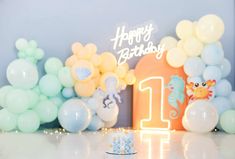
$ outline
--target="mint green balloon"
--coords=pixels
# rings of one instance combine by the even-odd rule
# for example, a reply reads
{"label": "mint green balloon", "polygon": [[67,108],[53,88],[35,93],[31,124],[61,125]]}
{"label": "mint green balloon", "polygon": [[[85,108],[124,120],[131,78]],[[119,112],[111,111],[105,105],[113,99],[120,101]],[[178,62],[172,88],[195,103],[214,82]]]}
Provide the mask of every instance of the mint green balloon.
{"label": "mint green balloon", "polygon": [[55,96],[61,91],[62,87],[62,86],[58,79],[55,75],[47,74],[48,75],[43,76],[40,81],[39,83],[39,87],[41,91],[41,93],[47,96],[51,97]]}
{"label": "mint green balloon", "polygon": [[56,108],[60,108],[64,102],[65,100],[61,94],[60,94],[55,97],[50,98],[50,102],[51,101],[58,107]]}
{"label": "mint green balloon", "polygon": [[26,53],[24,52],[18,52],[17,57],[18,55],[18,58],[24,59],[26,57]]}
{"label": "mint green balloon", "polygon": [[44,51],[42,49],[38,48],[37,48],[35,52],[35,53],[34,57],[38,60],[42,59],[44,56]]}
{"label": "mint green balloon", "polygon": [[28,47],[28,41],[26,39],[22,38],[21,38],[17,40],[15,44],[16,48],[21,51],[24,50]]}
{"label": "mint green balloon", "polygon": [[1,107],[5,107],[6,105],[6,96],[12,89],[13,91],[13,87],[9,85],[7,85],[0,88],[0,105]]}
{"label": "mint green balloon", "polygon": [[224,112],[223,112],[220,118],[220,124],[222,128],[225,132],[233,134],[234,132],[235,134],[235,110],[230,109],[232,110],[228,110]]}
{"label": "mint green balloon", "polygon": [[51,57],[53,58],[49,58],[46,62],[44,66],[44,68],[47,74],[50,74],[57,75],[59,71],[63,66],[63,64],[59,58]]}
{"label": "mint green balloon", "polygon": [[54,121],[57,117],[58,110],[56,104],[55,105],[52,101],[48,100],[44,100],[46,101],[41,101],[35,108],[35,113],[36,111],[38,115],[40,119],[40,120],[42,123],[46,123]]}
{"label": "mint green balloon", "polygon": [[17,121],[17,116],[11,113],[5,109],[1,109],[0,112],[0,129],[4,131],[10,131],[16,129]]}
{"label": "mint green balloon", "polygon": [[36,64],[37,63],[37,59],[36,59],[33,57],[26,57],[25,60],[33,64]]}
{"label": "mint green balloon", "polygon": [[36,49],[30,47],[26,49],[25,52],[28,57],[33,57],[35,50]]}
{"label": "mint green balloon", "polygon": [[28,133],[34,132],[39,128],[40,124],[40,119],[38,115],[33,111],[31,110],[29,110],[25,112],[18,117],[18,123],[17,121],[18,128],[20,131]]}
{"label": "mint green balloon", "polygon": [[63,68],[59,70],[58,76],[59,80],[64,87],[73,87],[74,85],[74,81],[71,75],[70,69],[67,67],[63,67]]}
{"label": "mint green balloon", "polygon": [[36,86],[39,78],[38,71],[36,65],[31,62],[28,62],[31,60],[21,59],[16,59],[9,64],[7,68],[7,78],[9,82],[13,87],[18,88],[26,89],[30,89]]}
{"label": "mint green balloon", "polygon": [[36,106],[39,101],[39,96],[36,92],[32,90],[28,90],[27,93],[29,100],[29,108],[32,108]]}
{"label": "mint green balloon", "polygon": [[38,85],[32,89],[33,91],[39,95],[41,94],[41,92],[39,86]]}
{"label": "mint green balloon", "polygon": [[45,95],[41,94],[39,97],[40,102],[41,101],[48,100],[48,97]]}
{"label": "mint green balloon", "polygon": [[29,47],[33,48],[37,48],[37,42],[35,40],[31,40],[29,42],[28,41]]}
{"label": "mint green balloon", "polygon": [[29,97],[26,91],[25,90],[17,89],[13,89],[15,90],[12,90],[7,94],[6,99],[6,109],[11,112],[14,113],[18,114],[21,113],[25,112],[29,107],[30,103]]}

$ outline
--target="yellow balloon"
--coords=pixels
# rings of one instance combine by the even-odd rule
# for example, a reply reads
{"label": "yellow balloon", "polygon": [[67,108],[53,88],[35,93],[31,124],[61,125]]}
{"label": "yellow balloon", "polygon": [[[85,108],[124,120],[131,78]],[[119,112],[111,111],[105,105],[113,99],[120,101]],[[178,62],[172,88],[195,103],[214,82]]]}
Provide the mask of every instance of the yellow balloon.
{"label": "yellow balloon", "polygon": [[133,68],[131,71],[130,69],[125,77],[125,81],[127,85],[133,85],[136,81],[136,79]]}
{"label": "yellow balloon", "polygon": [[123,63],[125,64],[119,65],[118,66],[115,71],[115,72],[118,76],[120,78],[124,78],[127,73],[129,69],[129,65],[127,63]]}
{"label": "yellow balloon", "polygon": [[176,32],[177,36],[181,39],[185,39],[193,35],[193,23],[191,21],[187,20],[183,20],[179,22],[176,27]]}
{"label": "yellow balloon", "polygon": [[[94,68],[92,64],[93,63],[88,62],[90,61],[84,60],[79,60],[72,66],[71,70],[72,76],[74,80],[79,81],[86,81],[90,79],[91,79],[91,78],[94,74]],[[90,74],[88,76],[87,73],[84,75],[84,72],[81,71],[81,69],[85,69],[88,70]],[[82,72],[77,72],[80,71]]]}
{"label": "yellow balloon", "polygon": [[119,87],[117,88],[120,88],[122,90],[126,89],[127,85],[125,80],[121,79],[119,79]]}
{"label": "yellow balloon", "polygon": [[94,68],[93,78],[94,77],[100,76],[100,73],[98,68]]}
{"label": "yellow balloon", "polygon": [[84,97],[88,97],[93,95],[95,91],[96,87],[94,82],[93,80],[89,80],[85,82],[77,82],[75,85],[75,91],[78,96]]}
{"label": "yellow balloon", "polygon": [[114,73],[110,72],[106,72],[108,73],[103,74],[100,79],[100,86],[103,91],[106,91],[107,90],[106,85],[106,79],[108,79],[110,77],[116,78],[117,82],[116,88],[118,88],[119,84],[119,80],[118,76]]}
{"label": "yellow balloon", "polygon": [[94,66],[99,66],[101,63],[101,59],[100,55],[95,54],[90,58],[92,59],[90,59]]}
{"label": "yellow balloon", "polygon": [[103,73],[108,72],[112,72],[116,69],[117,65],[117,61],[116,58],[112,53],[108,52],[105,52],[100,55],[101,59],[101,63],[99,67],[100,67],[100,71]]}
{"label": "yellow balloon", "polygon": [[195,21],[193,23],[193,36],[197,37],[196,36],[196,28],[198,23],[199,22]]}
{"label": "yellow balloon", "polygon": [[100,86],[100,77],[102,76],[99,75],[93,78],[92,79],[95,84],[96,88]]}
{"label": "yellow balloon", "polygon": [[194,37],[190,37],[186,39],[183,44],[183,49],[184,49],[186,54],[188,55],[186,56],[192,57],[199,56],[201,53],[203,49],[203,43],[201,41]]}
{"label": "yellow balloon", "polygon": [[200,18],[197,24],[196,29],[196,34],[197,36],[202,42],[209,43],[215,42],[219,40],[223,34],[224,32],[224,24],[221,18],[215,15],[211,14],[209,15],[207,15]]}
{"label": "yellow balloon", "polygon": [[169,36],[165,36],[167,37],[162,38],[160,42],[160,45],[163,46],[164,44],[164,48],[167,50],[169,50],[177,46],[177,40],[173,37]]}
{"label": "yellow balloon", "polygon": [[74,55],[70,56],[67,60],[66,59],[65,66],[69,67],[73,67],[71,66],[73,65],[78,61],[76,55]]}
{"label": "yellow balloon", "polygon": [[177,44],[177,48],[183,48],[184,40],[179,40]]}
{"label": "yellow balloon", "polygon": [[76,54],[74,55],[78,54],[81,49],[82,47],[83,49],[83,45],[81,43],[77,42],[73,44],[72,45],[72,50],[73,54]]}
{"label": "yellow balloon", "polygon": [[175,68],[179,68],[179,67],[183,66],[187,58],[187,56],[183,49],[179,48],[174,48],[172,49],[167,52],[166,59],[169,65]]}

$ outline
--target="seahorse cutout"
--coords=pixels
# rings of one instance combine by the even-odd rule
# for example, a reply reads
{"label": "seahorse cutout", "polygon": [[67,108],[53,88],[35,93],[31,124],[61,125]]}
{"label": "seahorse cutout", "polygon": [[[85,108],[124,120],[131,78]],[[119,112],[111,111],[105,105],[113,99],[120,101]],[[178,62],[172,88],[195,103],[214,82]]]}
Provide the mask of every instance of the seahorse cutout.
{"label": "seahorse cutout", "polygon": [[185,96],[184,92],[185,86],[184,80],[181,77],[177,76],[172,76],[170,81],[167,85],[166,88],[167,88],[171,91],[168,97],[168,102],[171,106],[175,108],[175,110],[171,110],[169,116],[170,114],[170,118],[175,119],[179,117],[180,113],[180,108],[178,102],[182,104],[183,102],[184,104]]}

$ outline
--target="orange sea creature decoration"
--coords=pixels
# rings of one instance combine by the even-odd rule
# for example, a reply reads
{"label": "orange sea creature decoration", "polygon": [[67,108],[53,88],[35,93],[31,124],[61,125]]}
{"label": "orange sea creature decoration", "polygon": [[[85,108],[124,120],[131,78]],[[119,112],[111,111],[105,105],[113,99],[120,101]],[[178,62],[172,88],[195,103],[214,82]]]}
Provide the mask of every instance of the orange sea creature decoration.
{"label": "orange sea creature decoration", "polygon": [[187,93],[189,97],[190,101],[201,100],[206,99],[204,100],[209,100],[213,98],[215,94],[214,87],[216,83],[216,81],[214,80],[207,80],[209,81],[199,83],[189,82],[191,83],[187,84],[186,89],[187,87]]}

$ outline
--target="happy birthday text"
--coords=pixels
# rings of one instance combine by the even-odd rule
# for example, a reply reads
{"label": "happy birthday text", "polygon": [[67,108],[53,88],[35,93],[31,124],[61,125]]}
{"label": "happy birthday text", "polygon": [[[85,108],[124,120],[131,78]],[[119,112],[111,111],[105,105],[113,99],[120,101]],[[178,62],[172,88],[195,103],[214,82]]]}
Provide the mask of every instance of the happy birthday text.
{"label": "happy birthday text", "polygon": [[[161,59],[162,56],[165,50],[163,45],[154,45],[154,43],[150,40],[154,29],[152,24],[149,24],[132,30],[131,29],[128,33],[125,26],[118,27],[117,29],[115,38],[110,39],[112,43],[113,41],[113,48],[114,50],[118,50],[117,53],[119,56],[118,60],[118,64],[120,65],[125,63],[132,58],[154,53],[156,54],[156,59]],[[122,47],[124,43],[126,47]]]}

